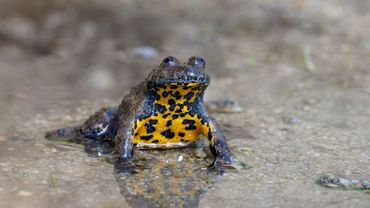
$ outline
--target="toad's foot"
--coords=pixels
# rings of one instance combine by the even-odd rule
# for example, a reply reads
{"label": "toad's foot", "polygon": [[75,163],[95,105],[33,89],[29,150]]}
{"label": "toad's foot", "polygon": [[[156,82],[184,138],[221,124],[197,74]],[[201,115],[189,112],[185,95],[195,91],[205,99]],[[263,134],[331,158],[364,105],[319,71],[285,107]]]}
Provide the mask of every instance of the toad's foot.
{"label": "toad's foot", "polygon": [[221,158],[216,158],[212,164],[208,167],[208,170],[212,172],[215,172],[221,175],[224,175],[225,171],[225,169],[236,169],[234,165],[232,164],[232,160],[224,160]]}
{"label": "toad's foot", "polygon": [[117,173],[125,173],[134,174],[138,173],[138,168],[135,163],[128,159],[117,159],[115,163],[115,169]]}

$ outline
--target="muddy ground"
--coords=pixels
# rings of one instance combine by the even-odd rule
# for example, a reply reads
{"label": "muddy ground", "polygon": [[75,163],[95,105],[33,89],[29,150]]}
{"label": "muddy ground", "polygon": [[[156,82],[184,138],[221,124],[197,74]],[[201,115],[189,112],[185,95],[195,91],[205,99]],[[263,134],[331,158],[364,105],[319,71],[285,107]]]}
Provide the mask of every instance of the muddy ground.
{"label": "muddy ground", "polygon": [[[215,183],[208,184],[210,189],[202,194],[199,200],[187,206],[217,207],[370,207],[370,195],[365,192],[328,189],[318,186],[314,181],[321,175],[330,173],[352,178],[370,179],[370,12],[370,1],[322,0],[293,1],[254,0],[178,1],[163,0],[155,2],[122,0],[98,1],[0,0],[0,207],[117,207],[144,206],[122,192],[127,186],[121,184],[113,172],[113,166],[99,158],[89,156],[82,147],[46,141],[43,137],[45,131],[60,127],[77,124],[102,106],[117,105],[122,97],[167,55],[173,55],[184,61],[193,54],[203,56],[207,62],[207,69],[213,80],[206,93],[205,102],[230,98],[238,101],[244,110],[240,113],[232,114],[213,113],[214,117],[220,122],[236,159],[251,166],[235,172],[229,172]],[[179,152],[159,154],[157,162],[177,160]],[[195,162],[184,151],[184,162]],[[171,206],[171,200],[167,200],[162,206]],[[179,206],[175,199],[172,206]],[[202,174],[200,181],[206,180]]]}

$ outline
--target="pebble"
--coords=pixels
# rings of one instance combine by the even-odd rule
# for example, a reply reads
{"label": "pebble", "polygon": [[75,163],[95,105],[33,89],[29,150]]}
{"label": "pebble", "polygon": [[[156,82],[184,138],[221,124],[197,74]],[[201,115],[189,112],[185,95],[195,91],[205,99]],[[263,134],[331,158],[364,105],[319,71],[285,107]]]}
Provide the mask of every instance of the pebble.
{"label": "pebble", "polygon": [[232,99],[227,99],[223,100],[218,100],[207,103],[206,104],[207,109],[213,112],[230,113],[235,113],[240,112],[242,111],[242,107],[240,106],[238,102]]}
{"label": "pebble", "polygon": [[181,162],[183,160],[183,156],[181,155],[178,157],[178,161]]}
{"label": "pebble", "polygon": [[1,135],[0,136],[0,142],[3,142],[7,140],[7,138],[5,136]]}
{"label": "pebble", "polygon": [[26,196],[24,197],[31,196],[33,195],[33,193],[28,191],[22,190],[20,191],[19,191],[17,195],[22,196]]}
{"label": "pebble", "polygon": [[236,149],[238,150],[238,151],[244,155],[249,156],[254,154],[254,152],[253,148],[249,147],[240,147]]}
{"label": "pebble", "polygon": [[64,115],[66,116],[63,116],[62,120],[63,118],[63,121],[73,121],[73,120],[72,116],[68,115]]}
{"label": "pebble", "polygon": [[293,116],[284,116],[283,118],[282,116],[282,121],[287,124],[292,124],[294,125],[299,124],[301,123],[301,119],[297,117]]}
{"label": "pebble", "polygon": [[131,51],[132,54],[139,56],[143,58],[148,58],[146,59],[152,58],[158,55],[158,51],[155,48],[147,46],[140,46],[138,47],[132,48]]}
{"label": "pebble", "polygon": [[103,90],[110,89],[114,86],[115,82],[115,78],[114,75],[110,69],[103,65],[97,66],[99,65],[91,67],[89,75],[88,73],[86,79],[86,81],[93,87]]}
{"label": "pebble", "polygon": [[205,158],[206,157],[206,153],[201,149],[196,149],[194,153],[195,155],[195,157],[200,158]]}

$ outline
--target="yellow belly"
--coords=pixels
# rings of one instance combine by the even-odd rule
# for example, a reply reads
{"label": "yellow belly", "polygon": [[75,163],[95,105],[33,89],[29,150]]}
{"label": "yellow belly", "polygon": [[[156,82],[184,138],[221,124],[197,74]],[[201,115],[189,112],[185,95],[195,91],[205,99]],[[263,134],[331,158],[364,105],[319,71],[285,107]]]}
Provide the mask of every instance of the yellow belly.
{"label": "yellow belly", "polygon": [[152,116],[142,120],[138,120],[136,124],[136,129],[134,130],[133,143],[136,144],[159,144],[157,145],[181,143],[187,144],[192,143],[199,138],[202,130],[202,126],[201,119],[196,115],[192,116],[184,113],[180,114],[171,113],[165,112],[167,113],[156,115],[158,116]]}

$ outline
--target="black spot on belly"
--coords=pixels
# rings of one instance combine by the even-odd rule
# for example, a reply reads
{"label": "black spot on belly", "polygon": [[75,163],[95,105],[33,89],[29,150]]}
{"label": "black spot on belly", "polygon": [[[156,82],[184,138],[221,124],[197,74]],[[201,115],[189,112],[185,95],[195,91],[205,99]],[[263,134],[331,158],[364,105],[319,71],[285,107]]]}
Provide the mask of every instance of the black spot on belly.
{"label": "black spot on belly", "polygon": [[170,129],[167,130],[160,133],[162,134],[162,135],[169,139],[171,139],[176,135],[174,133],[170,131]]}
{"label": "black spot on belly", "polygon": [[147,124],[152,125],[154,125],[158,123],[158,120],[152,119],[150,119],[147,123]]}
{"label": "black spot on belly", "polygon": [[174,112],[176,113],[181,113],[182,111],[183,110],[179,109]]}
{"label": "black spot on belly", "polygon": [[152,143],[159,143],[159,140],[153,140]]}
{"label": "black spot on belly", "polygon": [[189,114],[191,117],[195,117],[193,116],[197,113],[196,112],[192,110],[192,111],[189,112]]}
{"label": "black spot on belly", "polygon": [[163,91],[162,96],[162,97],[166,98],[169,94],[167,91]]}
{"label": "black spot on belly", "polygon": [[184,132],[180,132],[177,134],[181,137],[184,137],[185,135],[185,133]]}
{"label": "black spot on belly", "polygon": [[185,99],[190,100],[194,95],[194,93],[192,92],[187,93],[184,97]]}
{"label": "black spot on belly", "polygon": [[166,124],[167,127],[170,127],[172,124],[172,120],[168,120]]}
{"label": "black spot on belly", "polygon": [[185,120],[181,123],[189,126],[185,127],[185,130],[194,130],[196,129],[195,122],[194,120],[184,119]]}
{"label": "black spot on belly", "polygon": [[175,109],[176,105],[176,103],[174,99],[169,99],[168,104],[170,105],[169,110],[172,111]]}
{"label": "black spot on belly", "polygon": [[164,115],[163,113],[162,118],[166,118],[171,114],[169,113],[165,114]]}
{"label": "black spot on belly", "polygon": [[166,107],[162,105],[156,103],[154,106],[155,110],[160,112],[161,113],[165,113],[166,111]]}
{"label": "black spot on belly", "polygon": [[196,91],[200,91],[200,90],[204,89],[204,86],[200,85],[198,85],[192,88],[192,89]]}
{"label": "black spot on belly", "polygon": [[155,127],[151,126],[147,126],[146,129],[148,134],[151,133],[155,132],[156,128],[155,130]]}
{"label": "black spot on belly", "polygon": [[177,119],[179,116],[179,114],[173,114],[172,117],[172,119]]}
{"label": "black spot on belly", "polygon": [[181,96],[180,92],[176,91],[175,92],[175,93],[170,94],[178,100],[179,98],[180,100],[182,96]]}
{"label": "black spot on belly", "polygon": [[175,85],[171,85],[170,88],[171,89],[177,89],[179,87]]}
{"label": "black spot on belly", "polygon": [[155,132],[156,128],[153,126],[158,123],[158,120],[155,120],[151,119],[144,125],[146,126],[146,130],[148,134]]}
{"label": "black spot on belly", "polygon": [[183,89],[186,90],[190,89],[192,87],[188,86],[184,86]]}
{"label": "black spot on belly", "polygon": [[141,136],[140,139],[142,140],[149,141],[152,137],[153,139],[153,135],[150,135],[146,136]]}

